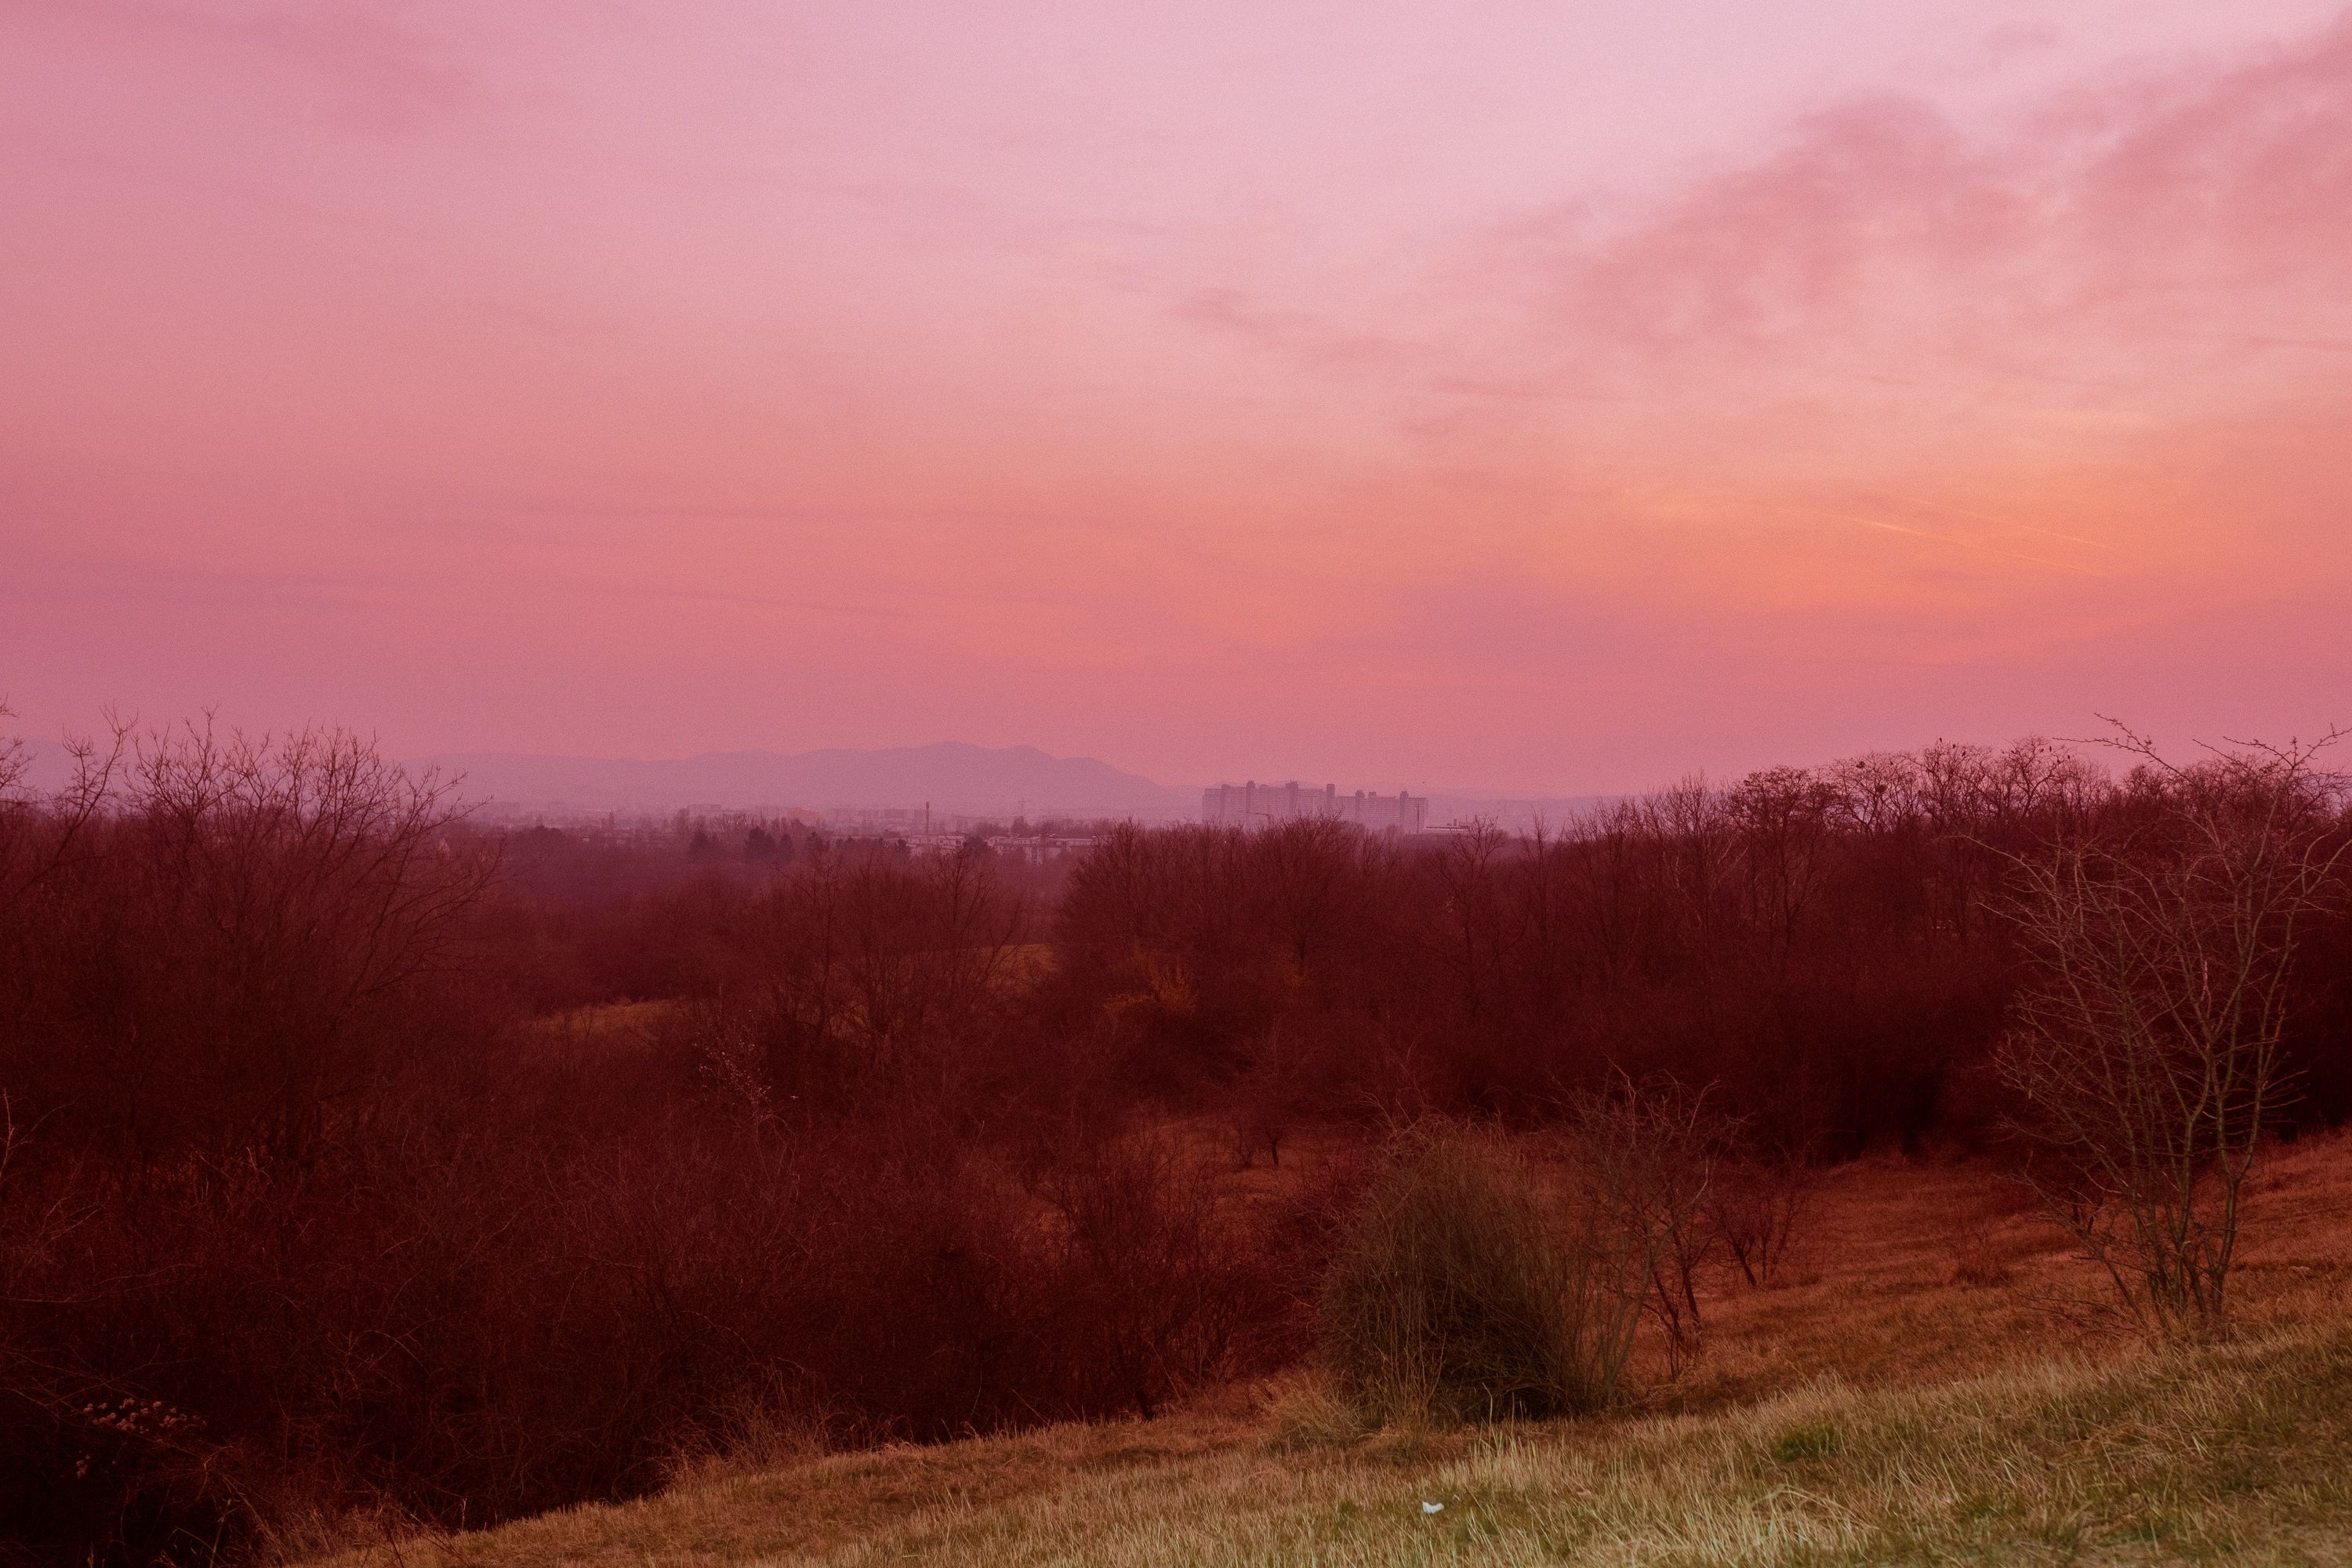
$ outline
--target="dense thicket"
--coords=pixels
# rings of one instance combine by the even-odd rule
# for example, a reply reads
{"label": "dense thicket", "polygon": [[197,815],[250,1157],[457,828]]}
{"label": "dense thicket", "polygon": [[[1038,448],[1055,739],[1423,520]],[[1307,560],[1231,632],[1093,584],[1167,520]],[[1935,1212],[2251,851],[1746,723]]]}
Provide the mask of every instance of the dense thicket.
{"label": "dense thicket", "polygon": [[[1203,1382],[1303,1353],[1339,1220],[1334,1201],[1241,1207],[1213,1166],[1271,1156],[1307,1123],[1381,1128],[1436,1113],[1527,1125],[1591,1117],[1612,1083],[1706,1087],[1724,1159],[1760,1172],[1882,1142],[1984,1139],[2000,1111],[1990,1053],[2021,962],[1995,908],[2020,854],[2063,832],[2131,838],[2188,775],[2105,776],[2059,747],[1948,747],[1671,791],[1524,838],[1480,829],[1402,841],[1311,821],[1261,831],[1117,828],[1083,858],[1051,865],[824,839],[783,824],[629,834],[469,827],[442,790],[336,733],[260,746],[194,730],[90,752],[73,788],[35,798],[0,752],[0,1558],[125,1561],[260,1550],[284,1532],[354,1511],[457,1523],[647,1488],[675,1455],[781,1418],[844,1443],[1157,1407]],[[2339,914],[2305,930],[2287,1016],[2305,1117],[2343,1114],[2352,938]],[[572,1008],[657,1000],[639,1029],[591,1027]]]}
{"label": "dense thicket", "polygon": [[[835,1441],[937,1437],[1040,1419],[1152,1409],[1212,1375],[1289,1354],[1307,1283],[1279,1272],[1186,1146],[1053,1096],[999,1126],[1003,1068],[1024,1037],[1027,911],[1016,883],[969,858],[919,859],[885,846],[824,849],[764,868],[680,867],[666,847],[597,850],[604,888],[547,887],[546,841],[513,846],[464,829],[435,785],[409,780],[346,736],[310,734],[268,748],[194,731],[96,756],[63,797],[0,804],[0,1559],[140,1561],[257,1552],[357,1511],[456,1524],[650,1488],[674,1456],[782,1419]],[[586,1031],[535,1010],[625,947],[640,963],[593,995],[667,994],[676,1004],[650,1034]],[[543,858],[501,875],[508,850]]]}
{"label": "dense thicket", "polygon": [[[1714,1087],[1758,1140],[1830,1155],[1940,1137],[1981,1144],[2002,1114],[1989,1058],[2019,973],[2013,930],[1994,910],[2021,856],[2076,835],[2142,845],[2162,798],[2209,775],[2137,769],[2118,781],[2055,744],[2031,740],[2002,750],[1949,743],[1812,770],[1769,769],[1720,791],[1696,783],[1516,838],[1487,827],[1403,843],[1307,821],[1253,834],[1221,828],[1122,829],[1076,869],[1061,911],[1060,1027],[1097,1029],[1129,1083],[1180,1096],[1223,1085],[1247,1135],[1269,1139],[1298,1118],[1373,1107],[1549,1121],[1575,1095],[1619,1071]],[[2352,1037],[2347,923],[2340,917],[2308,928],[2291,1005],[2288,1055],[2305,1091],[2298,1113],[2336,1120],[2352,1108],[2344,1047]],[[2325,780],[2313,780],[2315,810],[2336,810]]]}

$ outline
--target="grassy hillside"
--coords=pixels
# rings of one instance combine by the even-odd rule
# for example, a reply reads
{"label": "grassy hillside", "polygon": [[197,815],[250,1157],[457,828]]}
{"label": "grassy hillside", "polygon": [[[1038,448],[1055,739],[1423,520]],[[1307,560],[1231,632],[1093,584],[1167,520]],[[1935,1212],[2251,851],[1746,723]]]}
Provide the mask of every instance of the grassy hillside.
{"label": "grassy hillside", "polygon": [[1879,1164],[1844,1171],[1822,1198],[1799,1272],[1780,1289],[1721,1292],[1711,1304],[1709,1352],[1699,1369],[1611,1420],[1475,1430],[1357,1432],[1306,1377],[1165,1419],[703,1471],[660,1497],[356,1554],[344,1562],[491,1567],[538,1563],[1358,1563],[2352,1561],[2352,1325],[2342,1318],[2352,1150],[2335,1141],[2286,1151],[2266,1177],[2245,1274],[2244,1331],[2232,1342],[2152,1354],[2084,1320],[2092,1286],[2056,1237],[1989,1178],[1966,1169]]}

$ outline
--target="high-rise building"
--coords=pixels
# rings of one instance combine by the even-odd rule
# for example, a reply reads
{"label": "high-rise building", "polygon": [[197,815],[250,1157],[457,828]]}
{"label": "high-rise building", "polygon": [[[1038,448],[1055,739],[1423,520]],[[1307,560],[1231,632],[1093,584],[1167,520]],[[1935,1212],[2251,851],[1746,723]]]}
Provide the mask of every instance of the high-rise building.
{"label": "high-rise building", "polygon": [[1261,784],[1252,780],[1241,784],[1219,784],[1203,790],[1202,822],[1256,828],[1299,818],[1322,818],[1346,821],[1377,831],[1391,830],[1410,834],[1424,831],[1429,799],[1402,792],[1391,796],[1359,790],[1344,796],[1331,784],[1318,789],[1292,781],[1284,784]]}

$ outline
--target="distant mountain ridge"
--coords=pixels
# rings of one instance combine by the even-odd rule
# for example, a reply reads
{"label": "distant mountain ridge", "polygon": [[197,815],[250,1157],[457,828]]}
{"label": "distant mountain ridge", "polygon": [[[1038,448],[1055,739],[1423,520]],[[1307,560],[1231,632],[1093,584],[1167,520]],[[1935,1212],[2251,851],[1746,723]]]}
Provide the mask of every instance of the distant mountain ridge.
{"label": "distant mountain ridge", "polygon": [[831,749],[788,754],[761,751],[715,752],[677,759],[640,760],[495,752],[454,753],[407,759],[411,769],[432,767],[459,779],[457,793],[464,800],[605,810],[667,810],[700,805],[726,807],[884,808],[930,805],[935,812],[974,815],[1110,816],[1158,820],[1198,816],[1198,792],[1164,785],[1090,758],[1062,758],[1028,746],[992,748],[961,742],[940,742],[924,746],[872,750]]}

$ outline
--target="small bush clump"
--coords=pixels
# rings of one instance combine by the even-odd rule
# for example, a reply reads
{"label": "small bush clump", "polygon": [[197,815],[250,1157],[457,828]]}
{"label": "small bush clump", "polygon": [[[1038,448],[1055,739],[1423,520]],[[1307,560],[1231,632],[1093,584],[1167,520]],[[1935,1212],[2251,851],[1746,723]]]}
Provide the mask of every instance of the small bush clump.
{"label": "small bush clump", "polygon": [[1813,1463],[1833,1458],[1843,1449],[1843,1435],[1835,1425],[1827,1421],[1816,1420],[1800,1423],[1782,1431],[1774,1440],[1770,1448],[1770,1457],[1777,1464],[1789,1465]]}
{"label": "small bush clump", "polygon": [[1534,1169],[1498,1137],[1448,1130],[1408,1135],[1369,1191],[1337,1249],[1322,1294],[1320,1323],[1325,1353],[1342,1394],[1365,1416],[1376,1419],[1487,1420],[1589,1412],[1607,1405],[1618,1392],[1626,1356],[1625,1303],[1596,1255],[1553,1221]]}

